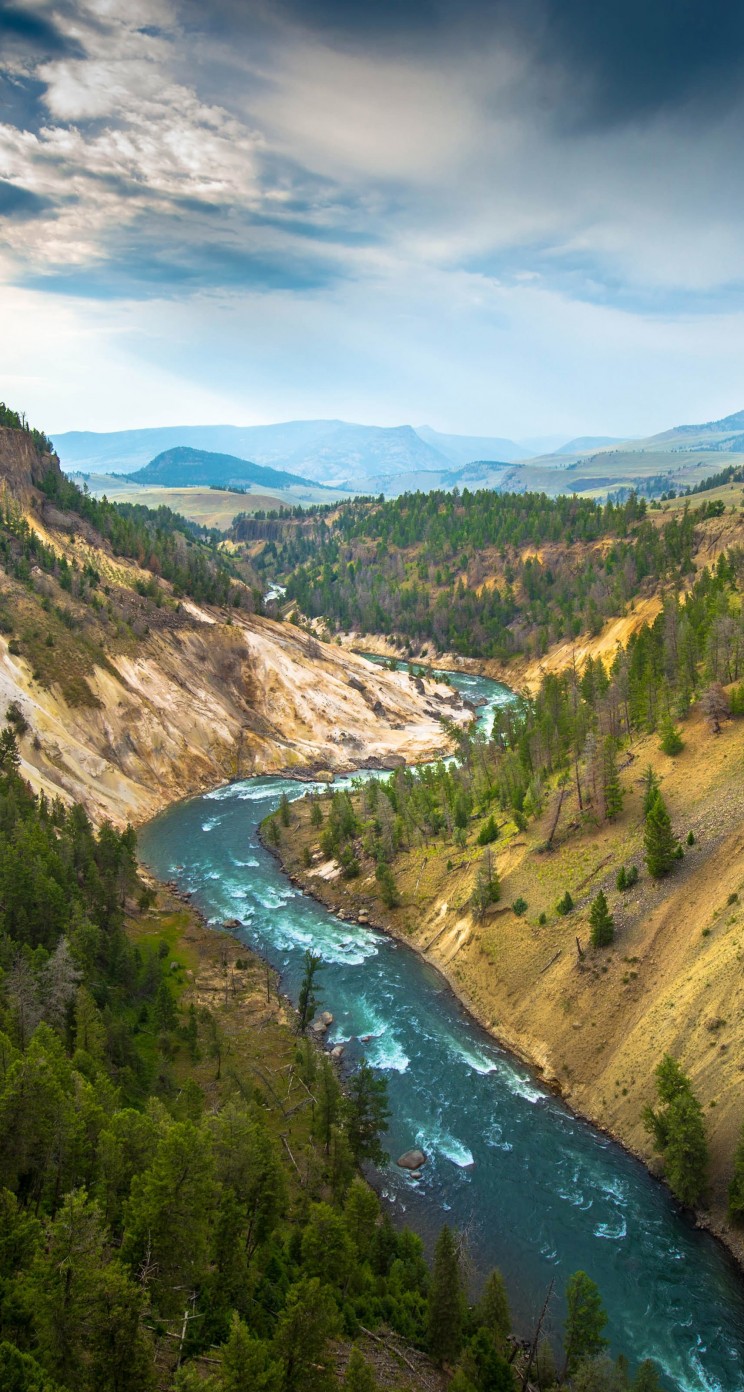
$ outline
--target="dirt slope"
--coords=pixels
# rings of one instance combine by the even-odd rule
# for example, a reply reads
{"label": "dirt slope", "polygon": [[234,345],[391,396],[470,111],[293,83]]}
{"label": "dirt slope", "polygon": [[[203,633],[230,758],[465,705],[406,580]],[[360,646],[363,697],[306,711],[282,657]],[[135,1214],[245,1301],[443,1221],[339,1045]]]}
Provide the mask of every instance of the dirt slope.
{"label": "dirt slope", "polygon": [[[361,912],[417,948],[443,971],[466,1004],[497,1037],[539,1068],[579,1111],[607,1128],[657,1170],[657,1161],[640,1120],[643,1106],[653,1098],[653,1071],[664,1052],[672,1052],[687,1070],[706,1112],[712,1161],[710,1220],[744,1259],[742,1236],[726,1229],[725,1204],[734,1151],[744,1115],[744,722],[728,722],[716,739],[696,712],[685,726],[686,748],[674,761],[659,752],[657,738],[638,740],[622,776],[626,795],[624,811],[616,824],[579,829],[575,806],[565,809],[563,839],[552,854],[537,853],[547,831],[541,824],[521,834],[509,826],[492,849],[502,885],[502,901],[479,923],[467,907],[480,852],[472,830],[464,853],[439,845],[396,857],[395,876],[404,904],[391,912],[382,906],[371,871],[352,882],[341,881],[317,853],[317,838],[302,807],[292,806],[303,821],[281,849],[289,868],[312,893],[353,916]],[[656,885],[643,869],[641,772],[649,762],[657,769],[677,834],[697,838],[672,876]],[[588,907],[602,887],[617,921],[613,948],[594,952],[589,946]],[[614,883],[620,866],[634,863],[641,869],[640,881],[630,893],[619,894]],[[555,903],[570,888],[577,909],[564,919],[555,913]],[[509,907],[520,895],[529,903],[522,918]],[[301,864],[306,844],[316,858],[309,872]],[[586,955],[578,957],[577,935]]]}
{"label": "dirt slope", "polygon": [[[431,682],[417,686],[408,676],[380,671],[338,647],[324,644],[290,624],[275,622],[242,609],[219,610],[176,598],[166,581],[154,577],[132,561],[116,557],[88,523],[71,514],[60,514],[38,490],[46,472],[59,469],[55,456],[39,456],[29,436],[18,430],[0,430],[0,502],[66,563],[76,582],[63,589],[60,577],[30,560],[19,570],[19,539],[0,573],[0,717],[14,701],[28,726],[20,741],[23,775],[49,795],[82,800],[95,819],[141,822],[175,799],[233,777],[286,769],[340,771],[365,763],[419,760],[448,747],[440,717],[466,724],[472,717],[447,687]],[[99,576],[92,588],[79,582],[91,570]]]}

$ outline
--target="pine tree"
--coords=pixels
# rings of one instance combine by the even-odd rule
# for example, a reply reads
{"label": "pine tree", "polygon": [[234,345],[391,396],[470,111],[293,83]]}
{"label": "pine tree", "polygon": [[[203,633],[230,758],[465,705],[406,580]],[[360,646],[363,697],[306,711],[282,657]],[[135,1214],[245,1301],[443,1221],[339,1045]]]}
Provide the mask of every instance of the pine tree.
{"label": "pine tree", "polygon": [[598,1287],[584,1271],[579,1270],[570,1277],[566,1289],[567,1314],[564,1335],[564,1351],[565,1357],[564,1378],[573,1372],[582,1359],[595,1357],[606,1347],[607,1341],[602,1335],[607,1322],[607,1315],[602,1305]]}
{"label": "pine tree", "polygon": [[351,1354],[342,1385],[343,1392],[377,1392],[378,1384],[373,1371],[358,1349],[353,1348]]}
{"label": "pine tree", "polygon": [[644,836],[645,860],[650,874],[655,878],[661,878],[672,869],[676,856],[676,844],[668,811],[659,791],[657,789],[646,814]]}
{"label": "pine tree", "polygon": [[289,799],[285,791],[280,797],[279,812],[281,823],[285,828],[289,827],[291,819]]}
{"label": "pine tree", "polygon": [[315,1013],[318,1002],[315,992],[315,979],[323,964],[321,956],[308,949],[305,953],[304,962],[304,972],[298,998],[298,1033],[304,1034]]}
{"label": "pine tree", "polygon": [[331,1291],[316,1278],[304,1277],[290,1288],[283,1310],[279,1317],[273,1343],[274,1351],[280,1362],[282,1371],[281,1392],[327,1392],[332,1383],[327,1354],[327,1342],[338,1333],[339,1321],[337,1307]]}
{"label": "pine tree", "polygon": [[639,1366],[632,1384],[632,1392],[662,1392],[662,1387],[655,1363],[651,1360],[644,1360]]}
{"label": "pine tree", "polygon": [[698,1203],[706,1187],[708,1162],[708,1149],[702,1107],[694,1095],[690,1081],[677,1062],[667,1054],[658,1066],[655,1074],[657,1094],[661,1107],[657,1109],[648,1106],[644,1109],[643,1122],[664,1160],[665,1175],[672,1191],[683,1204],[692,1207]]}
{"label": "pine tree", "polygon": [[644,794],[643,809],[644,817],[646,817],[659,791],[659,779],[650,765],[648,765],[643,776]]}
{"label": "pine tree", "polygon": [[622,809],[624,797],[620,782],[617,764],[614,739],[609,735],[604,741],[603,752],[603,794],[605,817],[612,822]]}
{"label": "pine tree", "polygon": [[458,1251],[453,1233],[445,1224],[440,1233],[436,1246],[428,1302],[428,1329],[429,1347],[433,1357],[441,1365],[454,1363],[460,1351],[463,1335],[464,1301]]}
{"label": "pine tree", "polygon": [[675,727],[671,719],[667,718],[662,725],[660,748],[662,752],[671,757],[681,753],[684,747],[684,742],[679,729]]}
{"label": "pine tree", "polygon": [[489,1276],[475,1311],[476,1320],[488,1331],[497,1347],[503,1351],[506,1347],[511,1330],[511,1318],[506,1285],[502,1274],[498,1269],[494,1269]]}
{"label": "pine tree", "polygon": [[600,948],[610,946],[614,937],[614,918],[610,913],[605,895],[601,890],[592,902],[589,918],[591,929],[591,942],[594,947]]}
{"label": "pine tree", "polygon": [[367,1062],[363,1062],[348,1082],[346,1100],[346,1130],[351,1151],[357,1164],[367,1160],[377,1165],[383,1164],[388,1158],[381,1144],[380,1135],[387,1131],[390,1114],[386,1079],[382,1076],[376,1077]]}
{"label": "pine tree", "polygon": [[390,867],[385,863],[380,863],[376,869],[375,876],[380,888],[380,896],[385,907],[390,908],[397,907],[400,903],[400,896]]}

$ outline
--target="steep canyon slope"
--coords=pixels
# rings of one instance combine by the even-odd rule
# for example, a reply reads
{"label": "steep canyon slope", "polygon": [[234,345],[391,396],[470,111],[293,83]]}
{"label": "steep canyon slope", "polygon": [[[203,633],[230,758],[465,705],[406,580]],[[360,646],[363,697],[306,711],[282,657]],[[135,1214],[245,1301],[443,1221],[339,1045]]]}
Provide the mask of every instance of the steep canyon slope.
{"label": "steep canyon slope", "polygon": [[34,787],[83,802],[95,819],[141,822],[174,799],[231,777],[286,769],[338,771],[366,762],[422,759],[447,745],[440,716],[462,723],[471,718],[446,687],[428,681],[423,689],[401,674],[374,673],[354,655],[318,641],[290,624],[276,622],[251,612],[250,592],[236,580],[246,604],[227,608],[181,596],[146,557],[118,556],[84,517],[60,509],[48,484],[60,473],[56,457],[40,454],[28,432],[4,428],[0,432],[0,484],[5,572],[0,574],[0,708],[15,704],[20,714],[22,771]]}

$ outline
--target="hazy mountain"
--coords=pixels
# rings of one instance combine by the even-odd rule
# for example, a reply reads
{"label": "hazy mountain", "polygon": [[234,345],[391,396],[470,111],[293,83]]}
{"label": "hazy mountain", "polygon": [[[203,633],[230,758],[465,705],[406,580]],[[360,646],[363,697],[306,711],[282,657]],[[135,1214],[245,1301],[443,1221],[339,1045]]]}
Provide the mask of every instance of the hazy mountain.
{"label": "hazy mountain", "polygon": [[285,489],[294,484],[307,485],[308,481],[300,476],[261,465],[229,455],[181,446],[157,454],[146,466],[128,475],[132,481],[145,485],[155,484],[167,487],[182,487],[195,485],[254,484],[264,488]]}
{"label": "hazy mountain", "polygon": [[643,442],[644,446],[651,444],[667,448],[676,447],[683,449],[691,449],[700,448],[708,450],[741,452],[741,438],[744,431],[744,411],[738,411],[721,419],[698,424],[681,425],[656,435]]}
{"label": "hazy mountain", "polygon": [[573,438],[552,452],[559,455],[569,455],[587,453],[610,445],[625,443],[625,437],[587,436]]}
{"label": "hazy mountain", "polygon": [[461,435],[440,433],[427,426],[418,426],[416,430],[417,435],[455,465],[463,465],[478,461],[491,460],[510,462],[529,457],[530,451],[512,440],[499,437]]}
{"label": "hazy mountain", "polygon": [[543,436],[520,438],[518,444],[530,458],[537,457],[554,453],[564,442],[565,436],[561,434],[552,434]]}
{"label": "hazy mountain", "polygon": [[90,432],[68,432],[55,435],[55,443],[64,469],[88,472],[131,472],[148,463],[158,453],[182,446],[226,454],[283,469],[320,482],[347,482],[358,489],[372,475],[391,475],[407,471],[437,471],[451,466],[452,460],[424,441],[409,425],[391,428],[377,427],[330,420],[284,422],[275,425],[246,427],[221,425],[170,427],[104,433]]}

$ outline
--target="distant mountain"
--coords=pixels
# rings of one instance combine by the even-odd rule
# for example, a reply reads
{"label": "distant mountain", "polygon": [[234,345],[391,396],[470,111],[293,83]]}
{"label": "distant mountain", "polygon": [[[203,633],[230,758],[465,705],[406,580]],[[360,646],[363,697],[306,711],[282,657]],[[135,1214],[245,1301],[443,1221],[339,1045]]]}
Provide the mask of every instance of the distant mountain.
{"label": "distant mountain", "polygon": [[565,436],[561,434],[552,434],[545,436],[520,438],[518,444],[530,458],[538,457],[554,453],[564,442]]}
{"label": "distant mountain", "polygon": [[308,485],[308,480],[300,476],[261,465],[230,455],[182,446],[178,446],[160,453],[144,467],[128,475],[132,481],[144,485],[156,485],[168,487],[204,486],[234,484],[244,485],[253,484],[266,488],[283,490],[295,485]]}
{"label": "distant mountain", "polygon": [[529,457],[530,451],[510,439],[498,437],[470,436],[440,433],[427,426],[420,426],[415,429],[417,435],[455,465],[464,465],[483,460],[493,460],[511,462]]}
{"label": "distant mountain", "polygon": [[656,435],[643,442],[646,447],[650,444],[667,448],[693,449],[698,448],[720,451],[730,450],[735,453],[740,451],[739,441],[744,430],[744,411],[738,411],[721,419],[698,424],[681,425]]}
{"label": "distant mountain", "polygon": [[585,436],[574,438],[553,451],[554,454],[565,455],[588,453],[601,448],[626,442],[626,437]]}
{"label": "distant mountain", "polygon": [[178,446],[224,454],[298,474],[305,478],[365,490],[373,478],[394,478],[399,475],[438,474],[480,459],[513,459],[526,457],[526,452],[509,440],[439,434],[424,427],[418,432],[410,426],[378,427],[333,420],[311,420],[247,427],[223,425],[170,427],[103,433],[70,431],[53,436],[64,469],[95,473],[130,473],[147,464],[156,455]]}

